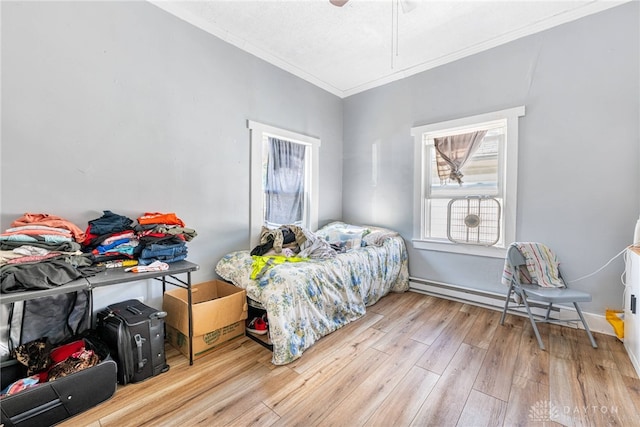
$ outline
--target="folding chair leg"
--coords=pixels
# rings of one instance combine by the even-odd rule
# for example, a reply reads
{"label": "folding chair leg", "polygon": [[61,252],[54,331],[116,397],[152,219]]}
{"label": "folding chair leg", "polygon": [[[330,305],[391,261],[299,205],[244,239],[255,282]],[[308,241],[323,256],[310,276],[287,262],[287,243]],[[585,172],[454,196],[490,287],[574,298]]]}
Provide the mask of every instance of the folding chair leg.
{"label": "folding chair leg", "polygon": [[525,306],[527,312],[532,326],[538,342],[539,346],[542,350],[546,350],[538,329],[536,323],[535,319],[532,314],[529,307],[527,300],[525,296],[523,296],[523,302]]}
{"label": "folding chair leg", "polygon": [[545,321],[548,321],[550,318],[550,314],[552,307],[552,303],[549,303],[548,307],[547,308],[546,316],[545,317]]}
{"label": "folding chair leg", "polygon": [[590,340],[591,344],[593,348],[597,348],[598,347],[592,334],[579,306],[575,301],[574,305],[587,334]]}
{"label": "folding chair leg", "polygon": [[506,297],[505,304],[500,321],[500,324],[503,325],[507,312],[510,299],[513,289],[513,283],[511,283]]}

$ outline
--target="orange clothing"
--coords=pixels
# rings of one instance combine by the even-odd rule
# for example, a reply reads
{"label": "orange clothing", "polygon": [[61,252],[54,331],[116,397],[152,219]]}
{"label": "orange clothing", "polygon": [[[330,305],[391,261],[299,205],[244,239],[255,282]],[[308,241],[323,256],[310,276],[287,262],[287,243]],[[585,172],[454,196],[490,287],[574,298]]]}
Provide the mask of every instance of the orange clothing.
{"label": "orange clothing", "polygon": [[147,212],[142,216],[137,219],[138,223],[142,225],[147,224],[161,224],[178,225],[184,228],[185,224],[181,219],[177,217],[175,213],[151,213]]}

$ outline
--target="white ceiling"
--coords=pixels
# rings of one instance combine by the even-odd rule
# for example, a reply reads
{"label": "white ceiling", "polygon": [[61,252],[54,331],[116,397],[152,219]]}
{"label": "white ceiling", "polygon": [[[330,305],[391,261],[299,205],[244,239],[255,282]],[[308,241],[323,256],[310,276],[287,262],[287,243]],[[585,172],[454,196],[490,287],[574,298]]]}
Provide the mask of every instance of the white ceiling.
{"label": "white ceiling", "polygon": [[351,0],[342,7],[336,7],[327,0],[149,0],[155,5],[204,30],[238,47],[341,97],[345,97],[446,63],[623,3],[630,0],[578,0],[556,1],[532,0],[521,1],[511,0]]}

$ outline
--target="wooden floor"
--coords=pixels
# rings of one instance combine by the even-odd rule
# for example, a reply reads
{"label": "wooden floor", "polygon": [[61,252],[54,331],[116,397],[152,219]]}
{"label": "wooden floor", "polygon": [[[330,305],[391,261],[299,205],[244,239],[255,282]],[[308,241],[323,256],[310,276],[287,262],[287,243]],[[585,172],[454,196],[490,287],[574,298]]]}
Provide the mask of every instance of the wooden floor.
{"label": "wooden floor", "polygon": [[391,294],[370,308],[363,318],[320,340],[297,361],[285,366],[272,366],[269,351],[245,337],[239,338],[189,366],[187,359],[167,345],[170,371],[141,383],[121,386],[110,400],[67,421],[64,426],[193,426],[486,426],[542,425],[640,426],[640,382],[621,343],[614,337],[596,334],[599,349],[592,349],[584,331],[552,325],[540,325],[548,351],[540,351],[527,319],[509,314],[505,326],[499,325],[500,312],[409,292],[404,294]]}

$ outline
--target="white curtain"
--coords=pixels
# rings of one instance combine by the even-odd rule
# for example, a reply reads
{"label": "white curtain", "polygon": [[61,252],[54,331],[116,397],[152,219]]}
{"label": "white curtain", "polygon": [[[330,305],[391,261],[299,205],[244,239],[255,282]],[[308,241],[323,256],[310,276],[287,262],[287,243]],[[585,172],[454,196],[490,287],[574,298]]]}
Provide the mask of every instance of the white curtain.
{"label": "white curtain", "polygon": [[271,225],[301,224],[303,219],[305,187],[305,155],[306,149],[305,145],[275,138],[268,137],[268,155],[265,185],[265,220]]}
{"label": "white curtain", "polygon": [[442,182],[446,182],[450,179],[461,184],[463,175],[461,169],[477,149],[487,132],[486,130],[457,135],[453,135],[441,138],[434,138],[434,145],[436,152],[436,158],[438,175]]}

